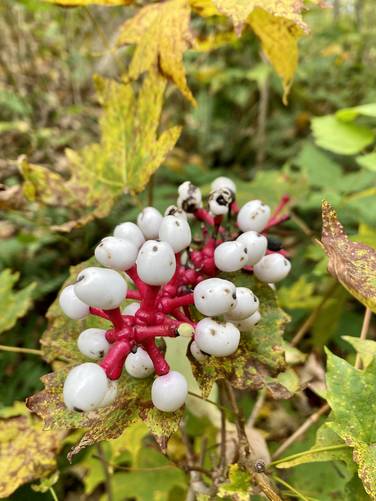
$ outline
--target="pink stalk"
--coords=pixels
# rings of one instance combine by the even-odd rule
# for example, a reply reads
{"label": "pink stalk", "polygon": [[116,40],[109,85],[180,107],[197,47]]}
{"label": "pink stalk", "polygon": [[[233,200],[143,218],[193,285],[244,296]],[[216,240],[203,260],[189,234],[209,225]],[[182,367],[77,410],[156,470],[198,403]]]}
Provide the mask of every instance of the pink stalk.
{"label": "pink stalk", "polygon": [[133,281],[135,284],[141,295],[142,296],[144,295],[148,286],[148,285],[143,282],[138,275],[136,265],[135,265],[126,271],[126,272]]}
{"label": "pink stalk", "polygon": [[176,328],[178,327],[175,325],[157,325],[155,326],[136,326],[134,329],[136,343],[137,342],[141,343],[148,339],[158,337],[160,336],[165,337],[176,337],[177,335]]}
{"label": "pink stalk", "polygon": [[266,227],[264,228],[263,233],[272,227],[279,225],[286,221],[290,219],[290,215],[288,214],[286,214],[286,215],[278,217],[277,218],[271,217],[268,222]]}
{"label": "pink stalk", "polygon": [[140,292],[137,290],[128,290],[127,293],[126,298],[129,299],[139,300],[139,302],[142,298]]}
{"label": "pink stalk", "polygon": [[206,210],[202,208],[198,208],[194,213],[194,215],[196,219],[205,223],[211,226],[213,226],[215,225],[215,221],[213,216],[206,211]]}
{"label": "pink stalk", "polygon": [[131,350],[131,346],[129,342],[125,340],[115,342],[111,347],[109,351],[102,361],[99,365],[103,368],[106,373],[107,377],[112,380],[116,380],[120,378],[123,368],[126,359]]}
{"label": "pink stalk", "polygon": [[91,314],[105,319],[108,320],[109,320],[109,318],[108,314],[103,311],[102,309],[94,307],[90,307],[89,310]]}
{"label": "pink stalk", "polygon": [[182,322],[187,323],[193,327],[195,328],[196,324],[184,313],[180,310],[178,309],[174,309],[171,313],[176,319]]}
{"label": "pink stalk", "polygon": [[181,296],[180,296],[173,298],[163,298],[161,302],[162,308],[164,312],[164,313],[168,313],[182,306],[186,306],[191,305],[194,303],[193,293],[192,293]]}
{"label": "pink stalk", "polygon": [[166,374],[171,370],[168,364],[165,360],[163,355],[158,348],[155,343],[155,339],[147,339],[143,342],[143,346],[149,355],[153,363],[156,374],[160,376]]}
{"label": "pink stalk", "polygon": [[239,211],[240,210],[238,205],[236,201],[232,202],[232,203],[230,207],[230,213],[236,215]]}
{"label": "pink stalk", "polygon": [[116,329],[120,329],[125,326],[124,325],[124,321],[119,307],[114,309],[109,310],[105,310],[105,314],[109,317],[108,318],[113,324]]}

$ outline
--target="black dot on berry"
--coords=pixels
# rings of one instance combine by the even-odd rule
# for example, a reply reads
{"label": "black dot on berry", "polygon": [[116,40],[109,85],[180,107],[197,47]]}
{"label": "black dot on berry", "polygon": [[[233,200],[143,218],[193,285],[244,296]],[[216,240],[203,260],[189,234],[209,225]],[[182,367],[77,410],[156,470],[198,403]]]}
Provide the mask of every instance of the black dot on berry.
{"label": "black dot on berry", "polygon": [[236,293],[233,293],[232,296],[233,299],[236,300]]}
{"label": "black dot on berry", "polygon": [[152,250],[153,252],[157,252],[158,251],[158,247],[157,246],[153,246]]}
{"label": "black dot on berry", "polygon": [[76,282],[78,282],[82,281],[85,277],[85,275],[83,274],[79,276],[78,276],[76,280]]}
{"label": "black dot on berry", "polygon": [[74,411],[82,413],[83,411],[83,410],[77,407],[73,407],[73,409]]}
{"label": "black dot on berry", "polygon": [[99,357],[102,358],[104,356],[104,352],[102,349],[99,353]]}

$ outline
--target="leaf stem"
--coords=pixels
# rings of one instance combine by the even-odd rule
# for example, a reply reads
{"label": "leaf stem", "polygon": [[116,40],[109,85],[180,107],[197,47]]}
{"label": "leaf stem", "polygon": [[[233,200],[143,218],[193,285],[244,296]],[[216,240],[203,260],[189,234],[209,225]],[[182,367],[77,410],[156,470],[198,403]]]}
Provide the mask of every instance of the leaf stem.
{"label": "leaf stem", "polygon": [[96,447],[98,454],[99,459],[102,465],[103,470],[105,478],[106,490],[107,497],[108,501],[114,501],[112,486],[111,478],[111,474],[109,468],[109,466],[106,460],[105,455],[102,444],[98,443]]}
{"label": "leaf stem", "polygon": [[296,459],[298,459],[307,455],[334,450],[347,448],[349,447],[345,444],[340,444],[336,445],[324,447],[313,449],[311,449],[298,453],[279,459],[276,460],[270,463],[270,466],[275,466],[282,463]]}
{"label": "leaf stem", "polygon": [[54,501],[59,501],[55,491],[53,487],[51,487],[53,486],[49,487],[49,491]]}
{"label": "leaf stem", "polygon": [[277,475],[273,475],[274,480],[278,483],[279,483],[285,487],[290,491],[296,495],[297,497],[303,501],[309,501],[311,500],[298,491],[292,486],[278,476]]}
{"label": "leaf stem", "polygon": [[29,348],[16,347],[12,346],[0,345],[0,351],[5,351],[17,353],[33,354],[34,355],[42,356],[42,350],[33,349]]}
{"label": "leaf stem", "polygon": [[[366,307],[364,315],[363,322],[360,335],[360,340],[364,340],[366,339],[369,328],[372,312],[368,307]],[[357,369],[361,369],[362,367],[362,363],[360,353],[357,353],[355,363],[355,368]]]}

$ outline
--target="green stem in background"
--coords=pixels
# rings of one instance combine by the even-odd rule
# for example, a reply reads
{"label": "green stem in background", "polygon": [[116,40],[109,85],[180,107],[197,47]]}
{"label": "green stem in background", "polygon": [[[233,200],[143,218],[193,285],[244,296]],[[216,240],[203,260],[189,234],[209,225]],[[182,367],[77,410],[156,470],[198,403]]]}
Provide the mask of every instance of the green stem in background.
{"label": "green stem in background", "polygon": [[312,498],[309,498],[304,495],[297,490],[295,488],[279,477],[275,475],[273,475],[273,479],[278,483],[279,483],[285,487],[297,497],[297,498],[302,500],[303,501],[317,501]]}
{"label": "green stem in background", "polygon": [[285,462],[293,460],[298,459],[307,455],[335,450],[348,448],[349,447],[345,444],[340,444],[336,445],[330,446],[320,448],[312,449],[291,455],[274,461],[270,463],[270,466],[275,466],[284,462]]}
{"label": "green stem in background", "polygon": [[42,352],[41,350],[26,348],[16,347],[12,346],[0,345],[0,351],[4,351],[18,353],[22,353],[31,354],[35,355],[42,356]]}
{"label": "green stem in background", "polygon": [[114,501],[112,486],[111,478],[111,474],[108,463],[106,460],[104,451],[101,443],[97,443],[96,447],[98,454],[99,459],[102,465],[103,470],[105,478],[106,490],[107,497],[108,501]]}
{"label": "green stem in background", "polygon": [[59,501],[55,491],[53,487],[51,486],[49,489],[49,491],[54,501]]}
{"label": "green stem in background", "polygon": [[[365,311],[360,336],[360,340],[364,340],[366,339],[369,328],[371,318],[372,314],[372,311],[367,307]],[[362,365],[361,358],[359,353],[358,352],[356,356],[355,367],[357,369],[361,369]]]}

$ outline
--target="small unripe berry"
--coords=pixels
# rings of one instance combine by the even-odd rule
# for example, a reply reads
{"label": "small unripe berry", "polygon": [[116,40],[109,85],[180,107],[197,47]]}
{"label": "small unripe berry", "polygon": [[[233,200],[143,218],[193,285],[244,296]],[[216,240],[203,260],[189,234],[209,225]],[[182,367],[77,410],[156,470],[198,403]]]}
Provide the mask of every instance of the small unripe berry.
{"label": "small unripe berry", "polygon": [[254,231],[248,231],[242,234],[236,239],[247,247],[248,263],[249,265],[253,265],[260,261],[265,254],[267,249],[267,244],[268,242],[266,237]]}
{"label": "small unripe berry", "polygon": [[70,370],[65,381],[63,391],[64,402],[67,408],[71,410],[82,411],[88,411],[97,409],[105,398],[109,385],[105,372],[99,365],[91,362],[87,362],[77,366]]}
{"label": "small unripe berry", "polygon": [[113,309],[118,307],[125,298],[127,291],[127,285],[124,279],[117,271],[110,269],[95,267],[89,267],[80,272],[77,278],[76,284],[74,286],[74,290],[79,299],[90,306],[106,309]]}
{"label": "small unripe berry", "polygon": [[268,283],[273,283],[278,282],[286,277],[289,273],[291,269],[291,262],[279,253],[274,253],[265,256],[256,264],[254,266],[253,270],[255,275],[260,281]]}
{"label": "small unripe berry", "polygon": [[78,348],[81,353],[89,358],[94,359],[98,359],[103,357],[107,353],[109,348],[109,344],[106,338],[106,332],[104,329],[94,328],[90,328],[81,332],[77,340],[77,344]]}
{"label": "small unripe berry", "polygon": [[135,264],[138,252],[138,249],[131,241],[110,236],[103,239],[98,245],[95,250],[95,256],[99,263],[106,267],[121,271],[127,270]]}
{"label": "small unripe berry", "polygon": [[70,318],[74,320],[78,320],[86,317],[90,312],[89,306],[80,300],[77,296],[74,290],[74,285],[69,285],[62,290],[59,297],[59,302],[60,306],[65,314]]}
{"label": "small unripe berry", "polygon": [[194,290],[194,303],[196,307],[203,315],[211,316],[224,315],[229,309],[235,305],[236,297],[236,287],[232,282],[218,278],[205,279],[197,285]]}
{"label": "small unripe berry", "polygon": [[145,242],[145,243],[141,248],[136,261],[138,275],[146,284],[153,285],[162,285],[167,283],[174,275],[176,268],[176,261],[173,249],[167,242],[162,242],[154,240],[150,240]]}
{"label": "small unripe berry", "polygon": [[270,217],[270,207],[263,203],[259,200],[253,200],[246,203],[240,210],[238,214],[237,221],[239,227],[243,232],[252,231],[260,232],[263,231],[267,224]]}
{"label": "small unripe berry", "polygon": [[200,363],[202,363],[206,361],[208,357],[208,355],[202,352],[198,346],[196,341],[192,341],[190,344],[190,351],[193,357]]}
{"label": "small unripe berry", "polygon": [[240,333],[237,327],[232,322],[217,322],[210,318],[204,318],[196,325],[195,340],[199,349],[208,354],[219,357],[232,355],[237,350],[240,340]]}
{"label": "small unripe berry", "polygon": [[135,353],[131,352],[127,357],[125,364],[125,368],[128,374],[136,378],[144,378],[149,376],[154,373],[154,368],[153,363],[150,357],[146,351],[142,348],[138,347]]}
{"label": "small unripe berry", "polygon": [[248,259],[247,250],[244,244],[238,241],[228,241],[221,244],[215,249],[214,258],[216,267],[222,271],[229,272],[234,272],[239,270],[248,264]]}
{"label": "small unripe berry", "polygon": [[141,230],[135,223],[129,222],[125,222],[116,226],[114,230],[114,236],[131,242],[139,249],[145,240],[144,236]]}
{"label": "small unripe berry", "polygon": [[141,230],[146,240],[158,238],[160,224],[161,224],[163,217],[158,210],[153,207],[147,207],[137,216],[137,224]]}
{"label": "small unripe berry", "polygon": [[187,221],[180,217],[172,216],[167,216],[163,218],[163,219],[159,229],[159,236],[160,240],[164,241],[170,244],[174,251],[176,253],[180,252],[186,248],[191,244],[192,236],[190,227]]}
{"label": "small unripe berry", "polygon": [[245,287],[236,287],[236,302],[234,306],[227,312],[225,316],[226,320],[242,320],[248,317],[257,311],[259,307],[259,299],[255,296],[251,290]]}
{"label": "small unripe berry", "polygon": [[166,412],[173,412],[179,409],[184,404],[188,394],[188,385],[186,379],[181,373],[175,371],[171,371],[167,374],[156,378],[153,383],[151,391],[152,401],[155,407],[160,410]]}

